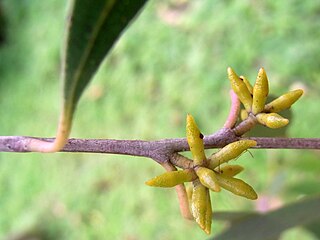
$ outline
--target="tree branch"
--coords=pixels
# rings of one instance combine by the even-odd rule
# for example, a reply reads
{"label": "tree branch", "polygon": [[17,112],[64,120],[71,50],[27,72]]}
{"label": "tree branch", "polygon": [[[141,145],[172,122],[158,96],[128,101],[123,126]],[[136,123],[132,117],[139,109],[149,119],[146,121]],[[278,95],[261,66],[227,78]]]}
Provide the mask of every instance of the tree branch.
{"label": "tree branch", "polygon": [[257,141],[257,146],[254,148],[275,149],[320,149],[320,138],[279,138],[259,137],[250,137],[249,139]]}
{"label": "tree branch", "polygon": [[[189,147],[186,138],[177,138],[173,139],[166,139],[154,141],[132,140],[95,139],[69,139],[67,144],[60,152],[73,152],[96,153],[123,154],[126,155],[147,157],[151,158],[160,163],[168,161],[173,153],[188,151]],[[40,138],[20,136],[0,136],[0,152],[29,152],[28,147],[31,141],[38,140],[53,142],[55,138]],[[206,148],[222,147],[229,143],[237,140],[238,138],[231,129],[226,129],[224,128],[219,131],[204,138],[204,143]]]}
{"label": "tree branch", "polygon": [[[116,154],[120,154],[145,157],[151,158],[160,163],[168,161],[177,157],[176,153],[185,151],[189,151],[189,147],[185,138],[177,138],[173,139],[166,139],[154,141],[132,140],[95,139],[69,139],[67,145],[60,151],[65,152],[101,153]],[[278,138],[256,137],[249,138],[258,142],[256,148],[293,149],[320,149],[320,138]],[[0,152],[28,152],[27,146],[31,140],[36,139],[50,142],[54,141],[54,138],[39,138],[19,136],[0,136]],[[229,143],[240,139],[232,129],[224,128],[215,133],[204,137],[204,144],[206,149],[217,148],[222,147]]]}

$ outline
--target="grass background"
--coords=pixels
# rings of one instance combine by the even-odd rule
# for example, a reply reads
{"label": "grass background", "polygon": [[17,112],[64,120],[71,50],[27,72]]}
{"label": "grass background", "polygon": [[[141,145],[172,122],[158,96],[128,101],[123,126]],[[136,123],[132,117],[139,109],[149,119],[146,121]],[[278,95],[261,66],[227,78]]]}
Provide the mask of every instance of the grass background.
{"label": "grass background", "polygon": [[[92,83],[80,101],[73,126],[72,137],[87,138],[155,139],[185,136],[185,117],[188,112],[193,114],[203,132],[207,134],[220,129],[227,115],[229,104],[229,83],[226,77],[226,67],[231,66],[240,74],[246,75],[253,83],[258,70],[262,66],[266,69],[270,82],[271,92],[277,95],[294,88],[303,88],[306,95],[292,108],[292,120],[285,134],[289,137],[319,137],[320,59],[320,3],[313,1],[222,1],[206,0],[200,1],[167,0],[149,2],[139,17],[125,33],[100,68]],[[153,189],[144,185],[145,180],[163,172],[162,168],[149,159],[99,154],[69,154],[65,153],[47,154],[30,153],[26,154],[0,153],[0,238],[11,236],[33,234],[42,239],[124,239],[128,240],[153,239],[207,239],[206,235],[194,224],[183,220],[180,215],[174,190]],[[54,136],[59,112],[60,100],[60,54],[64,36],[64,24],[67,13],[66,0],[3,0],[1,4],[6,21],[6,41],[0,48],[0,135]],[[253,158],[247,153],[237,160],[247,168],[241,177],[256,188],[261,199],[254,203],[226,193],[212,195],[214,211],[231,210],[265,210],[319,192],[319,151],[288,150],[252,150]],[[313,234],[301,228],[286,231],[280,239],[317,239]],[[222,230],[226,225],[214,220],[213,235]]]}

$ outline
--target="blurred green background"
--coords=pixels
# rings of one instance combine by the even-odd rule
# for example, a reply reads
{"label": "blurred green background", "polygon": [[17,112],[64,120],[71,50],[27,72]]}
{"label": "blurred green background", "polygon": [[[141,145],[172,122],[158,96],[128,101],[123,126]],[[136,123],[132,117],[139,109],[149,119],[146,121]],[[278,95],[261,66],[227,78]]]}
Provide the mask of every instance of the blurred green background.
{"label": "blurred green background", "polygon": [[[304,97],[294,105],[290,126],[285,133],[289,137],[319,137],[320,63],[320,2],[311,0],[301,1],[253,1],[175,0],[155,1],[151,0],[134,23],[125,33],[102,65],[80,102],[76,115],[71,136],[78,138],[155,139],[185,136],[185,115],[192,112],[204,134],[208,134],[218,130],[223,124],[229,109],[229,83],[226,77],[226,68],[231,65],[237,73],[245,75],[253,82],[260,67],[265,67],[269,78],[271,92],[278,95],[294,88],[304,88]],[[196,225],[181,219],[174,189],[154,189],[143,185],[146,180],[164,171],[160,166],[148,159],[133,157],[96,154],[70,154],[64,153],[48,154],[30,153],[26,154],[0,153],[0,238],[25,239],[33,234],[40,239],[122,239],[129,240],[152,239],[206,239],[207,237]],[[0,47],[0,135],[54,136],[60,107],[60,55],[63,42],[67,3],[62,0],[1,0],[0,5],[5,22],[0,21],[5,37]],[[236,161],[247,168],[241,176],[258,191],[260,198],[254,202],[237,197],[226,192],[212,195],[213,211],[256,210],[265,211],[319,192],[320,155],[318,151],[292,150],[251,150],[253,157],[246,153]],[[313,234],[301,228],[285,231],[281,239],[317,239]],[[225,229],[226,224],[213,221],[213,235]],[[265,134],[277,134],[272,129]]]}

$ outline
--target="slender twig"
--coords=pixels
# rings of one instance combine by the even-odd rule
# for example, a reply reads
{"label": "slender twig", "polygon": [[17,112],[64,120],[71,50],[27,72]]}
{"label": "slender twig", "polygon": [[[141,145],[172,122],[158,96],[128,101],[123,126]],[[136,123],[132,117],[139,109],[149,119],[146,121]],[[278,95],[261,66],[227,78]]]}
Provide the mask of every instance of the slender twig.
{"label": "slender twig", "polygon": [[[159,162],[163,162],[173,155],[173,153],[188,151],[189,149],[187,142],[185,138],[176,138],[174,139],[166,139],[154,141],[132,140],[93,139],[69,139],[68,142],[61,152],[101,153],[120,154],[135,156],[149,157],[154,159]],[[320,138],[279,138],[257,137],[253,137],[249,139],[257,140],[257,144],[256,148],[293,149],[320,149]],[[19,136],[0,136],[0,152],[28,152],[25,147],[31,139],[37,139],[50,142],[54,140],[54,138],[39,138]],[[217,148],[221,147],[229,143],[240,139],[233,132],[232,130],[223,128],[215,134],[204,136],[204,144],[206,149]]]}
{"label": "slender twig", "polygon": [[[193,217],[190,211],[188,198],[185,186],[184,184],[180,184],[176,186],[175,187],[177,193],[180,209],[181,215],[186,219],[193,219]],[[168,171],[176,171],[177,169],[174,165],[169,162],[166,162],[161,165]]]}
{"label": "slender twig", "polygon": [[237,96],[234,92],[233,90],[230,90],[231,105],[229,114],[226,121],[224,125],[224,128],[230,128],[230,129],[234,127],[237,121],[239,115],[240,109],[240,101]]}
{"label": "slender twig", "polygon": [[194,166],[193,161],[182,155],[177,153],[173,153],[170,157],[170,162],[176,166],[182,168],[186,169],[187,168],[193,168]]}
{"label": "slender twig", "polygon": [[246,119],[241,122],[236,126],[233,129],[233,130],[237,136],[241,136],[252,129],[258,122],[257,121],[256,117],[254,115],[250,114],[247,119]]}
{"label": "slender twig", "polygon": [[320,149],[320,138],[278,138],[258,137],[250,137],[250,139],[257,141],[257,145],[256,148],[279,149]]}
{"label": "slender twig", "polygon": [[[95,139],[69,139],[68,142],[61,151],[64,152],[75,152],[98,153],[121,154],[135,156],[149,157],[160,163],[162,163],[170,160],[170,156],[174,153],[190,150],[186,138],[176,138],[174,139],[166,139],[154,141],[132,140]],[[35,139],[50,142],[54,141],[54,138],[40,138],[17,136],[0,136],[0,152],[29,152],[27,147],[30,141]],[[204,138],[205,147],[208,148],[221,147],[238,139],[231,129],[221,129],[221,130]]]}

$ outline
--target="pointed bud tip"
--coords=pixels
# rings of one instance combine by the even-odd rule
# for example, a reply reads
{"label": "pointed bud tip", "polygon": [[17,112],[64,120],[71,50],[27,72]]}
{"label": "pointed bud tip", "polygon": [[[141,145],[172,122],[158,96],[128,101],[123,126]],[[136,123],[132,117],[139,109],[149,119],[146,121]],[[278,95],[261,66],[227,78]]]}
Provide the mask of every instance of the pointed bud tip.
{"label": "pointed bud tip", "polygon": [[259,76],[266,79],[267,82],[267,75],[264,68],[260,68],[258,73],[258,77]]}
{"label": "pointed bud tip", "polygon": [[187,119],[187,123],[194,123],[195,122],[194,117],[190,114],[188,112],[187,116],[186,121]]}
{"label": "pointed bud tip", "polygon": [[153,186],[152,182],[153,181],[149,180],[144,183],[148,186]]}
{"label": "pointed bud tip", "polygon": [[204,232],[208,235],[212,234],[211,233],[211,225],[209,229],[209,227],[202,228]]}
{"label": "pointed bud tip", "polygon": [[257,142],[254,140],[247,140],[248,145],[251,147],[253,147],[257,145]]}
{"label": "pointed bud tip", "polygon": [[284,127],[289,124],[289,120],[285,118],[281,119],[280,118],[277,122],[273,122],[267,123],[267,126],[271,128],[280,128]]}
{"label": "pointed bud tip", "polygon": [[244,197],[246,197],[248,199],[253,200],[257,200],[258,198],[258,196],[254,189],[249,185],[251,189],[251,191],[248,191]]}
{"label": "pointed bud tip", "polygon": [[246,144],[248,148],[249,148],[253,147],[257,145],[257,142],[254,140],[247,139],[247,140],[239,140],[239,142],[242,141],[241,142]]}
{"label": "pointed bud tip", "polygon": [[232,75],[235,74],[234,70],[230,67],[228,67],[227,70],[228,75]]}
{"label": "pointed bud tip", "polygon": [[201,218],[199,215],[199,217],[195,219],[195,220],[201,229],[205,231],[206,226],[205,225],[205,216],[201,216]]}
{"label": "pointed bud tip", "polygon": [[297,89],[293,91],[297,92],[297,95],[299,95],[299,97],[303,95],[304,92],[303,89]]}
{"label": "pointed bud tip", "polygon": [[249,199],[252,200],[257,200],[258,198],[258,196],[256,192],[254,192],[250,197]]}

